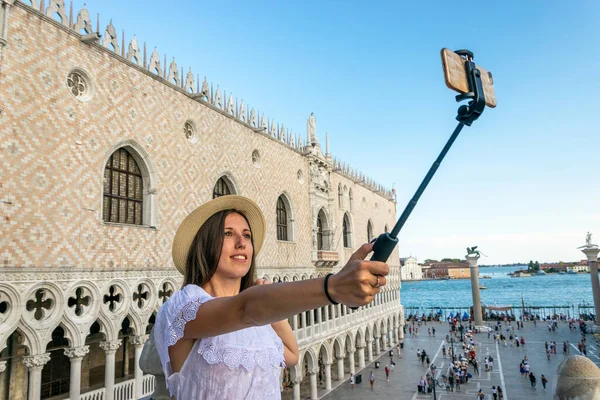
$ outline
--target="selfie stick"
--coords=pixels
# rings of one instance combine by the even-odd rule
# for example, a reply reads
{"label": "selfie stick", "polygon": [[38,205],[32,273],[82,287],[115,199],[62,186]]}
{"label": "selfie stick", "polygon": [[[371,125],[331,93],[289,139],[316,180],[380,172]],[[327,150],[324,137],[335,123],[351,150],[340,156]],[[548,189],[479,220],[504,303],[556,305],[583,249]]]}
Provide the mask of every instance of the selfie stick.
{"label": "selfie stick", "polygon": [[460,121],[439,155],[433,164],[411,200],[406,207],[390,233],[384,233],[380,235],[374,243],[372,260],[384,262],[388,259],[398,242],[398,235],[417,203],[420,197],[433,177],[445,156],[464,126],[470,126],[483,113],[485,106],[485,98],[481,76],[481,72],[473,61],[473,53],[467,50],[458,50],[456,53],[466,58],[465,67],[469,83],[470,92],[464,93],[456,96],[456,101],[458,102],[469,99],[470,101],[468,105],[462,105],[458,108],[456,120]]}

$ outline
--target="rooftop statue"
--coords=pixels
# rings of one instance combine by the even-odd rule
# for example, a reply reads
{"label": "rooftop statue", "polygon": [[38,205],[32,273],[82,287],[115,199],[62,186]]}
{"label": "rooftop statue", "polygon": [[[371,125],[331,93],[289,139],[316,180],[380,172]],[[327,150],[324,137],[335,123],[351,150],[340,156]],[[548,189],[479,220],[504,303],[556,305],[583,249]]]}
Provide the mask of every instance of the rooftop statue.
{"label": "rooftop statue", "polygon": [[587,246],[591,246],[592,244],[592,233],[588,231],[586,237],[586,244]]}

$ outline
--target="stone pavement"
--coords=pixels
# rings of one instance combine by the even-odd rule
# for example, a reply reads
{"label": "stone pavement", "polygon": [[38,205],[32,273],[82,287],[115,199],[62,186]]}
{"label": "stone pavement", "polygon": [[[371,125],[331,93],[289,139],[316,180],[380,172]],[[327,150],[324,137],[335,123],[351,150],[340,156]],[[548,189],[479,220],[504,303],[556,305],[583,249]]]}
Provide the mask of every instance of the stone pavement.
{"label": "stone pavement", "polygon": [[[504,400],[551,399],[554,386],[557,366],[565,357],[562,353],[562,342],[567,340],[571,343],[570,354],[579,354],[577,344],[581,337],[580,331],[569,332],[568,324],[560,323],[556,332],[549,332],[545,323],[538,323],[536,328],[532,322],[526,322],[524,328],[520,330],[515,329],[515,335],[524,336],[526,345],[517,348],[494,343],[493,334],[489,339],[486,333],[475,334],[474,339],[478,349],[477,356],[480,363],[480,375],[472,377],[467,384],[461,385],[461,392],[450,393],[439,387],[436,390],[437,399],[450,400],[475,399],[479,389],[483,389],[487,399],[492,399],[491,387],[500,385],[504,391]],[[445,337],[448,332],[447,324],[431,322],[419,329],[420,333],[416,339],[406,335],[402,359],[394,357],[396,363],[395,370],[390,373],[390,382],[386,382],[384,367],[390,360],[389,356],[379,357],[380,368],[376,369],[373,362],[357,373],[362,375],[362,382],[352,390],[348,381],[342,383],[334,382],[334,390],[328,393],[319,393],[319,397],[326,400],[383,399],[402,399],[419,400],[432,399],[433,395],[421,395],[417,393],[417,384],[421,376],[426,374],[427,367],[418,361],[416,355],[417,349],[425,349],[436,366],[440,384],[442,372],[447,375],[449,360],[443,358],[441,349],[443,344],[449,347],[445,342]],[[531,369],[537,379],[537,389],[532,389],[528,379],[520,378],[519,363],[527,355]],[[598,365],[600,365],[599,348],[594,342],[593,335],[587,335],[588,357]],[[550,362],[546,358],[544,341],[556,341],[558,347],[556,355],[552,354]],[[494,360],[494,371],[484,372],[483,359],[485,355],[491,355]],[[369,383],[369,374],[372,369],[375,375],[375,390],[371,391]],[[428,326],[436,326],[436,337],[427,336]],[[549,382],[545,391],[541,384],[541,374],[545,375]],[[461,347],[455,343],[457,354]],[[468,372],[473,373],[471,364]]]}

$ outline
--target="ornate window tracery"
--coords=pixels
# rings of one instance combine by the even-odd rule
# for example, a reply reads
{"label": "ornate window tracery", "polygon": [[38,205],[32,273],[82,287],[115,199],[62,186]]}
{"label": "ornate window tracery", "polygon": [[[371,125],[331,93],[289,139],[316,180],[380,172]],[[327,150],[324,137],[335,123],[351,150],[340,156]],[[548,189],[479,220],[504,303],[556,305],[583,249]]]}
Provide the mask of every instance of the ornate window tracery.
{"label": "ornate window tracery", "polygon": [[137,163],[133,157],[127,150],[120,148],[111,155],[105,167],[104,180],[103,218],[105,222],[110,222],[134,225],[143,225],[143,181],[141,172]]}

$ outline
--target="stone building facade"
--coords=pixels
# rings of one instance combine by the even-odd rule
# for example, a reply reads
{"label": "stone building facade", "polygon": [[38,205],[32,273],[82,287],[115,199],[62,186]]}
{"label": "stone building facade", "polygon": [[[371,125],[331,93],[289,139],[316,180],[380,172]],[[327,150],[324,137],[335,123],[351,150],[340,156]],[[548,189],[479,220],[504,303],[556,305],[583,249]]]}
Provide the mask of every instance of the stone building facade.
{"label": "stone building facade", "polygon": [[[70,398],[75,399],[134,399],[153,393],[155,380],[141,371],[138,361],[160,305],[181,286],[182,279],[171,262],[171,244],[177,226],[191,210],[217,195],[240,194],[255,200],[266,216],[268,229],[264,246],[257,260],[260,275],[277,282],[305,279],[337,271],[359,245],[395,224],[395,194],[331,156],[328,146],[319,142],[314,114],[308,118],[306,135],[298,135],[194,75],[190,69],[186,75],[173,60],[168,67],[155,49],[151,54],[133,38],[120,37],[111,22],[100,32],[99,17],[95,29],[85,6],[76,14],[61,0],[0,0],[0,399]],[[314,399],[402,338],[403,312],[400,302],[400,264],[397,252],[388,261],[392,271],[387,286],[370,306],[353,311],[343,306],[328,306],[289,318],[300,344],[300,361],[296,367],[282,371],[283,396],[299,398],[304,390]]]}
{"label": "stone building facade", "polygon": [[417,259],[411,256],[407,258],[401,268],[401,281],[414,280],[419,280],[423,279],[422,266],[418,264]]}

